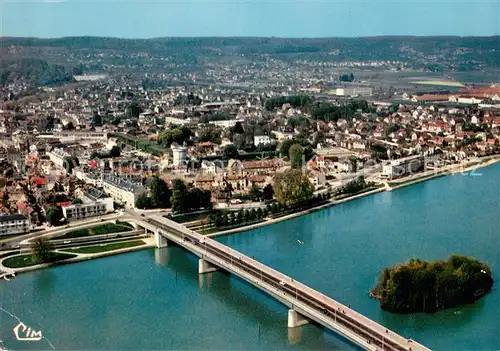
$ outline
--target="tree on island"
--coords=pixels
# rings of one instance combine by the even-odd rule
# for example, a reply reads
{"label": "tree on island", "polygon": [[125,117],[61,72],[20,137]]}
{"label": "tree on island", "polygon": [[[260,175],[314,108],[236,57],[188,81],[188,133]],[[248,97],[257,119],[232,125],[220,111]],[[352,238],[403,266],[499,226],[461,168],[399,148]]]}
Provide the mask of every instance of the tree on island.
{"label": "tree on island", "polygon": [[472,258],[457,255],[453,255],[446,261],[425,262],[417,259],[413,259],[406,263],[382,270],[377,286],[370,292],[373,297],[378,299],[382,309],[392,312],[400,313],[433,312],[459,305],[473,302],[491,290],[493,283],[491,272],[488,266]]}

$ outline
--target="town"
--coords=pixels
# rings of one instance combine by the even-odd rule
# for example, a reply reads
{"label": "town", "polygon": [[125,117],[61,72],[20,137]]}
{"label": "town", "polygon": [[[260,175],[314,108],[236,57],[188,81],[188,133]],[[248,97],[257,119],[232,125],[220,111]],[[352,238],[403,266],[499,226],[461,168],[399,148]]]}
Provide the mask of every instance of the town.
{"label": "town", "polygon": [[[500,86],[462,87],[452,94],[421,93],[417,95],[401,91],[386,99],[374,98],[372,88],[340,85],[329,94],[321,84],[298,87],[268,87],[264,90],[231,88],[215,85],[188,86],[182,85],[160,89],[144,88],[138,80],[101,78],[97,80],[63,88],[48,88],[35,99],[22,100],[15,104],[5,102],[0,113],[2,167],[0,235],[8,236],[128,209],[144,210],[163,209],[174,219],[190,213],[209,232],[227,230],[315,207],[350,196],[383,189],[439,172],[457,164],[479,164],[483,159],[500,154]],[[350,73],[344,79],[351,81],[355,79]]]}

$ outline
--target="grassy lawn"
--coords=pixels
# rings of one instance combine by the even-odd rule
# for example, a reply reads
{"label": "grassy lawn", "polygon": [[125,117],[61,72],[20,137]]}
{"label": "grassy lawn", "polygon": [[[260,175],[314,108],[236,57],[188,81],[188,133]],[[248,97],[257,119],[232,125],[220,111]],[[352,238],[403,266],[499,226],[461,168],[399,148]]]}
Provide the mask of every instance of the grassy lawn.
{"label": "grassy lawn", "polygon": [[[10,268],[19,268],[32,266],[41,263],[34,259],[33,255],[29,254],[20,255],[14,256],[3,261],[3,266]],[[49,262],[45,263],[52,263],[63,260],[71,258],[76,257],[76,255],[70,254],[56,253],[52,253]]]}
{"label": "grassy lawn", "polygon": [[209,213],[205,212],[206,213],[187,214],[183,214],[172,216],[170,217],[166,216],[164,217],[172,220],[178,223],[183,223],[205,219],[208,217]]}
{"label": "grassy lawn", "polygon": [[68,249],[64,251],[68,252],[75,253],[89,254],[105,252],[126,248],[138,246],[145,244],[145,242],[141,240],[134,240],[130,241],[126,241],[100,245],[95,245],[72,249]]}
{"label": "grassy lawn", "polygon": [[69,232],[62,236],[55,238],[58,239],[66,239],[82,237],[97,235],[108,234],[120,232],[125,232],[133,230],[133,226],[129,223],[125,222],[119,222],[118,224],[110,223],[103,224],[95,227],[79,229]]}

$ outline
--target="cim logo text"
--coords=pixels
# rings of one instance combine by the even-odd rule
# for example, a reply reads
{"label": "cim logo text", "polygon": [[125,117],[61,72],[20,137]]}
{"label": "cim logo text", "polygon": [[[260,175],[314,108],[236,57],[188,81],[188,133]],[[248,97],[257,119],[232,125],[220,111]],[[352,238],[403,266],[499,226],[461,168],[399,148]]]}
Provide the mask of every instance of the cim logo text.
{"label": "cim logo text", "polygon": [[40,341],[42,338],[42,331],[36,331],[25,325],[25,324],[21,322],[13,328],[13,331],[15,336],[17,340],[22,341]]}

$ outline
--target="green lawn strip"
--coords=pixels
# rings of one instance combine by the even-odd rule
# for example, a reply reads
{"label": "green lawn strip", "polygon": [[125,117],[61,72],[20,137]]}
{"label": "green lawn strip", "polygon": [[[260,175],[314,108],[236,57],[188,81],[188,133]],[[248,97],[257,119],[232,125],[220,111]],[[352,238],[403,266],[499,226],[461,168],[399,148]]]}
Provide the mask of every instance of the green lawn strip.
{"label": "green lawn strip", "polygon": [[127,241],[107,244],[87,246],[85,247],[70,249],[64,249],[65,252],[88,254],[98,253],[111,251],[120,249],[133,247],[138,246],[145,244],[145,242],[141,240],[133,240],[131,241]]}
{"label": "green lawn strip", "polygon": [[120,232],[125,232],[133,230],[133,226],[129,223],[125,222],[121,222],[117,224],[112,223],[108,223],[93,227],[89,228],[78,229],[73,231],[71,231],[62,236],[55,238],[56,239],[67,239],[97,235],[108,234]]}
{"label": "green lawn strip", "polygon": [[204,212],[206,213],[187,214],[183,214],[172,216],[164,216],[164,217],[172,220],[178,223],[183,223],[201,220],[203,219],[203,220],[207,218],[209,214],[208,212]]}
{"label": "green lawn strip", "polygon": [[10,268],[22,268],[44,263],[52,263],[60,261],[71,258],[76,257],[76,255],[63,253],[58,253],[54,252],[50,254],[50,259],[46,262],[39,262],[34,259],[33,255],[29,254],[18,255],[9,258],[3,261],[3,266]]}

